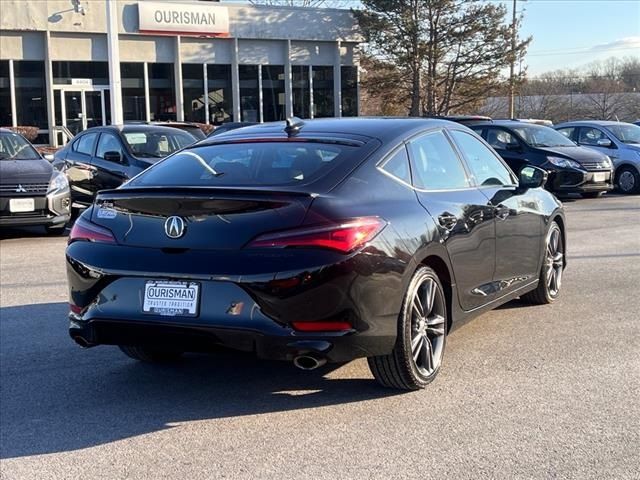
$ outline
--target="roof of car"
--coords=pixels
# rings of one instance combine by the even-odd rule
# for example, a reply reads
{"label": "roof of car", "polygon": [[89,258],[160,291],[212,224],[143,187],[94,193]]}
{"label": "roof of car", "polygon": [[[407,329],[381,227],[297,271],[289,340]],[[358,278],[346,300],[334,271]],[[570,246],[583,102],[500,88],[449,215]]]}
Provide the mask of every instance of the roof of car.
{"label": "roof of car", "polygon": [[[444,120],[404,117],[344,117],[342,118],[328,118],[308,120],[302,120],[301,133],[306,134],[316,134],[325,135],[330,134],[351,135],[375,138],[382,140],[394,138],[402,134],[408,134],[415,130],[421,130],[440,127],[455,127],[463,129],[467,128]],[[254,137],[264,136],[285,135],[285,122],[271,122],[245,127],[227,132],[224,136],[218,137],[220,141],[228,141],[247,136]],[[212,142],[216,142],[216,136],[207,138]]]}
{"label": "roof of car", "polygon": [[110,130],[115,130],[121,132],[134,131],[138,132],[142,131],[165,130],[175,131],[180,129],[171,127],[167,125],[160,125],[141,123],[129,123],[122,125],[110,125],[93,127],[84,131],[90,131],[95,129]]}
{"label": "roof of car", "polygon": [[609,121],[601,120],[576,120],[578,121],[573,121],[561,123],[562,124],[555,125],[555,128],[570,126],[611,126],[623,124],[627,124],[628,122]]}
{"label": "roof of car", "polygon": [[542,127],[547,125],[542,125],[538,123],[534,123],[529,121],[503,119],[501,120],[494,120],[491,122],[479,122],[469,127],[472,128],[474,127],[491,126],[518,127],[519,126],[535,126]]}

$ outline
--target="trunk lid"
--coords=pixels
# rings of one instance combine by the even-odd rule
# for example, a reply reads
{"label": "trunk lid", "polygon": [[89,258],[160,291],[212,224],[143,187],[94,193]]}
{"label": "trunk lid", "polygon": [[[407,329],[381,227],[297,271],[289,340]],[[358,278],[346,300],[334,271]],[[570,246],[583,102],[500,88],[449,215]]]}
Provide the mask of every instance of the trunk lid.
{"label": "trunk lid", "polygon": [[[91,221],[112,231],[119,244],[180,251],[186,249],[229,250],[240,249],[256,236],[268,231],[292,228],[301,225],[314,198],[313,194],[290,191],[281,191],[241,188],[175,188],[158,190],[151,188],[132,188],[101,192],[98,196],[91,215]],[[174,222],[168,219],[174,216],[179,218]]]}

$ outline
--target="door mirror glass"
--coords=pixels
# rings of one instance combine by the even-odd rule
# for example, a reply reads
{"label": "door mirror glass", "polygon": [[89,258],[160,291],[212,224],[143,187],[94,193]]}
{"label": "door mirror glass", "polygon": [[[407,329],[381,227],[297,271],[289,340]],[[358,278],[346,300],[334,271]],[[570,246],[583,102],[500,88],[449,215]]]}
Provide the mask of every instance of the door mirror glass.
{"label": "door mirror glass", "polygon": [[546,183],[548,174],[545,170],[532,166],[526,166],[521,169],[519,176],[519,186],[524,189],[536,188],[541,187]]}
{"label": "door mirror glass", "polygon": [[120,152],[116,151],[109,151],[104,153],[104,159],[111,162],[117,163],[121,163],[123,162],[123,158]]}
{"label": "door mirror glass", "polygon": [[601,147],[603,147],[610,148],[612,144],[611,140],[607,138],[602,138],[598,140],[597,141],[597,145]]}
{"label": "door mirror glass", "polygon": [[53,162],[54,160],[54,155],[50,153],[48,153],[43,156],[44,159],[50,162]]}

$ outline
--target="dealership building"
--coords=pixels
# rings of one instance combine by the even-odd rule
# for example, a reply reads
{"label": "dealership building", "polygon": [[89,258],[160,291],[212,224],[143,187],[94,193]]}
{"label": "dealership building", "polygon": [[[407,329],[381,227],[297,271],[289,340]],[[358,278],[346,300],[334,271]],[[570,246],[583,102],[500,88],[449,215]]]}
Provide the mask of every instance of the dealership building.
{"label": "dealership building", "polygon": [[361,40],[353,14],[347,10],[265,6],[207,1],[119,0],[0,0],[0,126],[38,126],[40,134],[36,143],[59,145],[67,140],[67,132],[74,134],[93,126],[132,121],[188,121],[215,124],[231,121],[263,122],[281,120],[293,115],[304,118],[358,115],[358,45]]}

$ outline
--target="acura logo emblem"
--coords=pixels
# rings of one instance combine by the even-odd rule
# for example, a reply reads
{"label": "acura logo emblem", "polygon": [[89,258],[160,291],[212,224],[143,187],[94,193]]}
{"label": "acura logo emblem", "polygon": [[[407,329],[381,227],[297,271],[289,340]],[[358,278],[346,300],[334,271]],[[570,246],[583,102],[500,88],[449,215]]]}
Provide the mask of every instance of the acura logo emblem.
{"label": "acura logo emblem", "polygon": [[19,184],[15,191],[17,193],[25,193],[28,191],[20,184]]}
{"label": "acura logo emblem", "polygon": [[184,235],[185,229],[185,222],[181,217],[177,216],[172,216],[167,218],[165,222],[165,232],[168,237],[175,239],[179,238]]}

